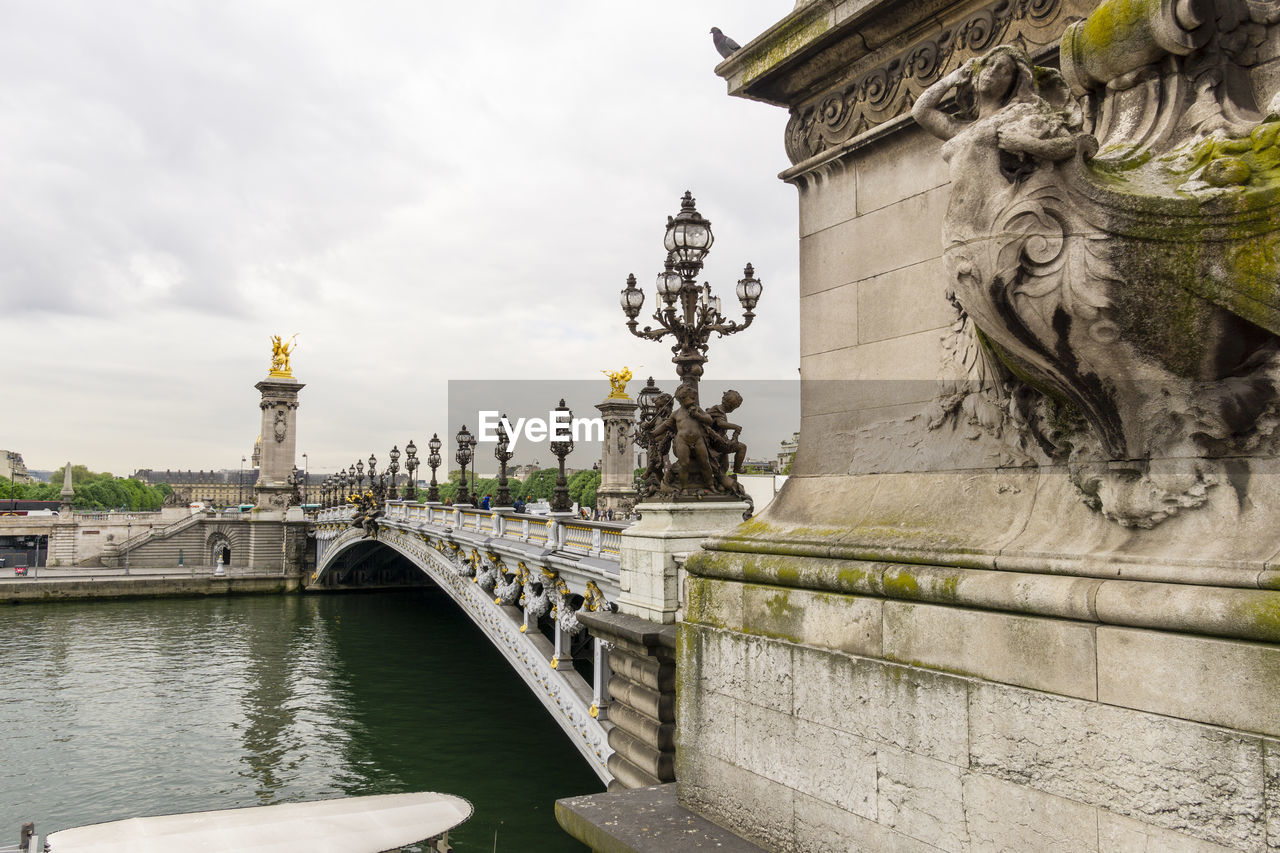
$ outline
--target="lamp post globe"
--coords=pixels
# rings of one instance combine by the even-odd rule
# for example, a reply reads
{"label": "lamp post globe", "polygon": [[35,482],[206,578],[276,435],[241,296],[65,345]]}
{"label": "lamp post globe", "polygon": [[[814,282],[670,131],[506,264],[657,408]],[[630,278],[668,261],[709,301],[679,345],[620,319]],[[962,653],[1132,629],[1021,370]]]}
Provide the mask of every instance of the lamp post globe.
{"label": "lamp post globe", "polygon": [[[551,451],[558,458],[558,473],[552,496],[551,512],[572,512],[572,501],[568,493],[565,466],[565,459],[574,447],[571,427],[573,414],[562,398],[554,411],[552,430],[553,439],[557,434],[564,434],[563,438],[550,442]],[[568,430],[567,434],[559,433],[560,424]]]}
{"label": "lamp post globe", "polygon": [[417,502],[417,481],[416,472],[419,466],[419,461],[416,456],[417,452],[417,448],[412,439],[405,447],[407,476],[408,480],[405,493],[405,499],[412,502]]}
{"label": "lamp post globe", "polygon": [[388,500],[398,500],[397,484],[396,483],[399,466],[398,462],[401,454],[397,446],[393,445],[393,448],[389,452],[390,462],[388,466],[389,481]]}
{"label": "lamp post globe", "polygon": [[497,439],[494,456],[500,463],[496,501],[496,507],[509,507],[514,504],[510,492],[507,465],[514,455],[509,449],[509,436],[504,425],[507,421],[507,416],[503,413],[497,427]]}
{"label": "lamp post globe", "polygon": [[455,458],[461,468],[456,504],[471,504],[472,500],[467,486],[466,469],[472,463],[474,442],[473,437],[464,424],[455,436],[457,447]]}
{"label": "lamp post globe", "polygon": [[435,432],[428,443],[429,452],[428,464],[432,472],[427,498],[427,502],[439,502],[440,498],[436,473],[443,461],[440,452],[442,443],[437,434]]}

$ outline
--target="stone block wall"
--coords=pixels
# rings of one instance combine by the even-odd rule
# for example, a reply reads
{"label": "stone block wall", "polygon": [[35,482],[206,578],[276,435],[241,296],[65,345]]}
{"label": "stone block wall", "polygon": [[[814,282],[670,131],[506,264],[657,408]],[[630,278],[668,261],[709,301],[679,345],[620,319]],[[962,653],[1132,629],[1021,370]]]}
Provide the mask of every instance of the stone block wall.
{"label": "stone block wall", "polygon": [[[1099,489],[1088,493],[1061,453],[1033,462],[1017,443],[1015,383],[950,420],[930,418],[948,392],[936,380],[959,377],[958,348],[990,346],[949,302],[942,236],[952,189],[941,143],[917,127],[909,112],[929,87],[1002,42],[1023,41],[1038,64],[1057,64],[1057,40],[1069,24],[1093,12],[1095,0],[837,3],[806,3],[717,68],[733,93],[788,108],[786,179],[799,193],[802,420],[794,474],[768,510],[688,558],[688,598],[678,634],[676,773],[680,803],[772,851],[1280,851],[1280,538],[1280,472],[1274,452],[1231,455],[1220,476],[1172,512],[1103,517]],[[1216,0],[1205,26],[1225,26],[1251,13],[1259,63],[1249,72],[1260,93],[1280,89],[1280,14]],[[1096,482],[1124,496],[1124,472],[1195,454],[1161,448],[1106,456]],[[1109,0],[1111,19],[1169,13],[1170,5]],[[971,358],[967,392],[994,387]],[[1020,383],[1027,362],[1001,362]],[[1154,434],[1165,421],[1155,408],[1146,411]]]}
{"label": "stone block wall", "polygon": [[[304,525],[285,523],[277,519],[223,519],[202,517],[168,535],[159,534],[134,546],[129,552],[129,566],[144,568],[176,568],[181,553],[184,567],[212,569],[215,564],[214,543],[225,543],[231,550],[231,566],[277,571],[286,563],[295,571],[299,570],[303,556]],[[103,557],[104,564],[111,566],[125,565],[124,555]]]}
{"label": "stone block wall", "polygon": [[917,413],[936,392],[944,330],[955,320],[955,312],[946,298],[939,235],[947,203],[948,170],[939,153],[939,141],[913,127],[896,135],[893,146],[860,148],[795,181],[799,193],[802,410],[801,441],[793,476],[846,475],[851,452],[852,429]]}
{"label": "stone block wall", "polygon": [[716,579],[691,578],[690,612],[678,638],[677,777],[681,802],[768,849],[808,851],[1253,851],[1280,849],[1280,646],[1008,614]]}

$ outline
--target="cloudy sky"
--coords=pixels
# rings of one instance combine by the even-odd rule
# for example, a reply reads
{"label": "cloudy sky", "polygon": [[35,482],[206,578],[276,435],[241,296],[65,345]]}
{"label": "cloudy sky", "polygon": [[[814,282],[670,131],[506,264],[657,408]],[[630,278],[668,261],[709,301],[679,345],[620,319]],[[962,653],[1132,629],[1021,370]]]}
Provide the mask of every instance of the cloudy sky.
{"label": "cloudy sky", "polygon": [[20,451],[33,469],[74,462],[124,475],[138,468],[236,468],[259,431],[257,383],[268,371],[270,334],[299,335],[293,366],[302,390],[298,448],[317,472],[458,426],[445,423],[447,379],[599,379],[602,367],[671,376],[669,347],[631,338],[618,305],[618,292],[632,271],[649,292],[663,261],[662,228],[688,188],[717,235],[704,277],[737,313],[732,287],[749,260],[766,286],[754,328],[712,345],[708,379],[794,379],[797,365],[796,192],[775,177],[785,166],[783,109],[728,97],[708,31],[715,24],[744,44],[791,10],[790,0],[687,0],[452,3],[392,0],[14,0],[0,32],[0,305],[9,356],[0,391],[0,447]]}

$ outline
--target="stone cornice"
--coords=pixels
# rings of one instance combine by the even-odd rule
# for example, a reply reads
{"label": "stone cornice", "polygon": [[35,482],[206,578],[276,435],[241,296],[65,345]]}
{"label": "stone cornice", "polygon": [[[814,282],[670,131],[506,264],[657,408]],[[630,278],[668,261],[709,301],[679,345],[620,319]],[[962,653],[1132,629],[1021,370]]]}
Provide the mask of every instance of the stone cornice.
{"label": "stone cornice", "polygon": [[818,0],[798,9],[719,65],[715,71],[727,80],[730,94],[788,107],[791,113],[785,136],[786,153],[793,164],[825,159],[820,156],[907,114],[920,93],[964,61],[1000,43],[1022,40],[1033,55],[1054,54],[1065,25],[1086,15],[1095,4],[1090,0],[995,0],[985,3],[902,2],[898,0],[863,0],[855,3]]}

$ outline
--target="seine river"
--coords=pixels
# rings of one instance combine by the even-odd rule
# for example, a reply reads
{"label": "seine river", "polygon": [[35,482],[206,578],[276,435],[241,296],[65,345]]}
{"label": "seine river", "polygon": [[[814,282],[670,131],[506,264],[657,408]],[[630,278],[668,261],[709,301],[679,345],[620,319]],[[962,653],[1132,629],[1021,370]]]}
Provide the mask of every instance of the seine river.
{"label": "seine river", "polygon": [[451,836],[458,851],[585,851],[557,827],[552,811],[555,798],[602,791],[603,786],[561,730],[477,628],[438,590],[393,593],[163,600],[15,606],[0,611],[0,844],[14,844],[22,820],[34,820],[41,832],[129,817],[356,795],[430,790],[458,794],[474,803],[472,819]]}

